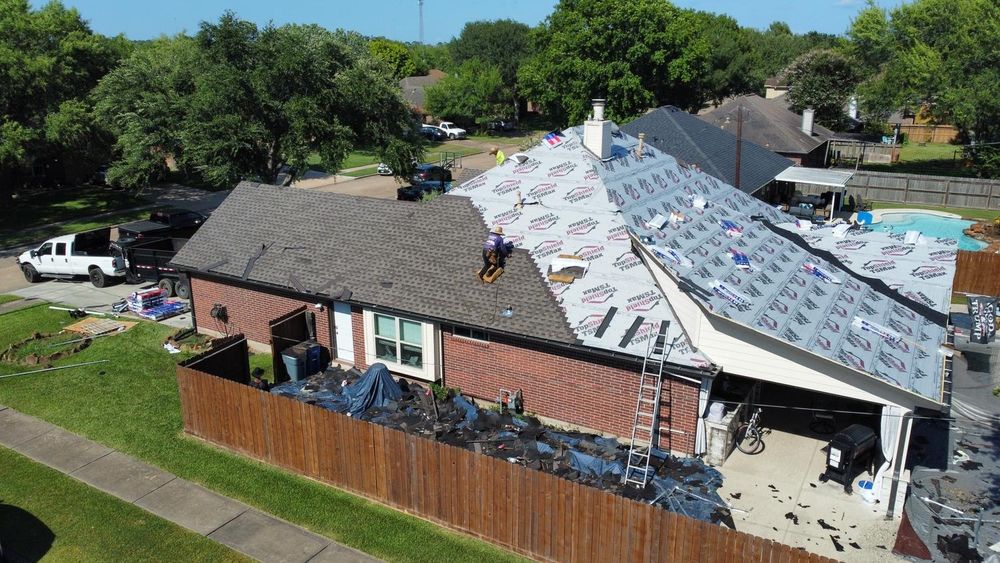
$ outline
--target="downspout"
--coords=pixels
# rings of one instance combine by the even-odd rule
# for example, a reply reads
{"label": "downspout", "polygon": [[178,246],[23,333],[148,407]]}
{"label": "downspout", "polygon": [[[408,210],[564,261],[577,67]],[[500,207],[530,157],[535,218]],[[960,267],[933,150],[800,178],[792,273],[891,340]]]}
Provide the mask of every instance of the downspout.
{"label": "downspout", "polygon": [[888,508],[886,514],[886,520],[890,520],[894,517],[893,512],[899,486],[899,480],[902,470],[905,465],[909,439],[912,428],[912,421],[913,411],[908,411],[903,417],[900,431],[897,440],[897,446],[895,456],[895,464],[892,480],[892,486],[888,502]]}

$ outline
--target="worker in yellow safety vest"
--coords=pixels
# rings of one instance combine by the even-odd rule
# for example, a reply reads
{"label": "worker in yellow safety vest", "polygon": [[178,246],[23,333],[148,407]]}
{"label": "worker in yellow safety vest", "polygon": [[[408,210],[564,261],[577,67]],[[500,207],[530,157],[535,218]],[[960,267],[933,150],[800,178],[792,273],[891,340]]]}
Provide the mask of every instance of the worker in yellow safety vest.
{"label": "worker in yellow safety vest", "polygon": [[496,165],[500,166],[506,161],[506,157],[502,150],[498,149],[500,148],[495,146],[491,148],[489,155],[490,154],[496,156]]}

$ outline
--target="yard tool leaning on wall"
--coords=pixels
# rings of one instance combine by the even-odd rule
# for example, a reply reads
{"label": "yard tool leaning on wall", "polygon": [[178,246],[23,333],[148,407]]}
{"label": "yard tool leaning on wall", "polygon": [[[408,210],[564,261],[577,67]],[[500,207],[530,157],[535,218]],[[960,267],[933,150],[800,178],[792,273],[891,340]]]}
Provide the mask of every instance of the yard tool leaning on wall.
{"label": "yard tool leaning on wall", "polygon": [[513,249],[514,243],[504,240],[502,227],[496,226],[491,231],[487,239],[484,243],[482,253],[483,265],[481,269],[477,274],[480,280],[486,283],[492,283],[502,275],[506,262],[507,257]]}

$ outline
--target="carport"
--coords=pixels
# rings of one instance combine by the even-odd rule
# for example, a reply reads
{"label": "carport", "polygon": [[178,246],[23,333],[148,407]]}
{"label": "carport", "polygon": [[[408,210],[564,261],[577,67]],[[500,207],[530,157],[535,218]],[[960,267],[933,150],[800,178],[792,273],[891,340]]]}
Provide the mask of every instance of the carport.
{"label": "carport", "polygon": [[775,177],[775,181],[788,183],[794,185],[794,189],[800,191],[804,194],[812,194],[830,191],[832,198],[830,204],[834,213],[841,211],[846,195],[846,187],[854,172],[850,171],[800,167],[794,166],[786,169]]}

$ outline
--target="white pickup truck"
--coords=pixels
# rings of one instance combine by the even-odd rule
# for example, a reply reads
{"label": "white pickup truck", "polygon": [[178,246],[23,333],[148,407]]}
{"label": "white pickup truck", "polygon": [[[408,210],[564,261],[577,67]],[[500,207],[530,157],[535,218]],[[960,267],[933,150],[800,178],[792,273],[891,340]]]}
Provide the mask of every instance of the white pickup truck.
{"label": "white pickup truck", "polygon": [[456,139],[465,138],[467,134],[466,130],[458,127],[452,122],[443,121],[439,123],[438,128],[444,132],[448,137],[450,139]]}
{"label": "white pickup truck", "polygon": [[71,278],[77,276],[87,276],[95,287],[105,287],[111,279],[124,276],[126,272],[126,263],[120,252],[113,248],[110,239],[110,227],[71,235],[60,236],[47,241],[37,248],[24,252],[16,259],[27,281],[33,283],[45,278]]}

